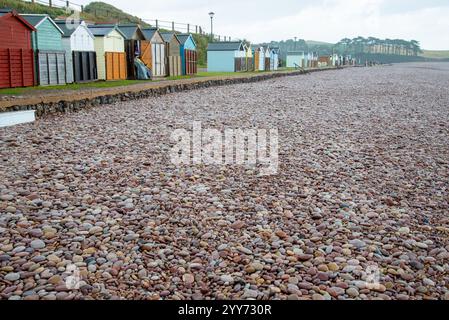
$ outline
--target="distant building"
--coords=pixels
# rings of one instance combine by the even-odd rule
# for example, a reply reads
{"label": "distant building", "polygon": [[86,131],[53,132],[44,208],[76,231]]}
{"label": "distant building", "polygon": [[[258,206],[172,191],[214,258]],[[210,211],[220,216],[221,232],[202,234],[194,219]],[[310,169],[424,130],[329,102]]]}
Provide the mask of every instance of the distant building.
{"label": "distant building", "polygon": [[[166,55],[166,45],[158,28],[146,28],[142,30],[147,41],[149,41],[149,44],[147,48],[142,48],[142,51],[145,51],[143,62],[151,69],[153,76],[158,77],[162,77],[166,76],[167,72]],[[146,61],[149,60],[149,62]]]}
{"label": "distant building", "polygon": [[265,57],[266,51],[264,47],[258,47],[254,49],[254,57],[255,71],[265,71]]}
{"label": "distant building", "polygon": [[286,56],[286,67],[289,68],[306,68],[307,66],[307,54],[303,51],[294,51],[292,52],[288,52]]}
{"label": "distant building", "polygon": [[45,14],[22,14],[21,16],[30,24],[35,27],[36,31],[32,32],[32,46],[35,52],[36,58],[37,81],[39,85],[62,85],[67,83],[66,75],[65,52],[62,43],[62,38],[63,32],[50,16]]}
{"label": "distant building", "polygon": [[67,24],[67,20],[54,20],[60,29],[64,32],[62,40],[63,45],[66,55],[66,71],[67,83],[78,82],[84,82],[97,80],[97,64],[94,43],[94,37],[84,21],[76,21],[72,24]]}
{"label": "distant building", "polygon": [[119,30],[122,32],[125,37],[125,47],[127,67],[127,78],[131,80],[137,79],[135,63],[135,58],[141,58],[142,52],[142,46],[146,39],[139,25],[135,24],[131,24],[127,25],[118,25]]}
{"label": "distant building", "polygon": [[197,73],[198,55],[196,42],[191,34],[178,34],[177,36],[180,42],[180,49],[182,69],[182,75],[193,75]]}
{"label": "distant building", "polygon": [[208,72],[237,72],[244,71],[241,64],[242,58],[246,59],[246,54],[245,47],[243,42],[214,42],[209,44],[207,51],[207,58]]}
{"label": "distant building", "polygon": [[182,75],[181,51],[181,45],[179,40],[177,36],[174,32],[161,32],[161,36],[162,36],[166,44],[166,54],[167,74],[172,77],[176,77]]}
{"label": "distant building", "polygon": [[279,64],[280,49],[277,47],[272,47],[270,51],[270,70],[274,71],[278,70]]}
{"label": "distant building", "polygon": [[125,48],[125,35],[119,30],[117,26],[107,25],[90,25],[89,28],[95,38],[94,42],[97,59],[98,79],[103,80],[127,80],[127,66]]}
{"label": "distant building", "polygon": [[31,86],[35,85],[35,67],[34,52],[31,45],[31,33],[35,30],[34,26],[29,23],[17,13],[9,10],[0,10],[0,43],[0,70],[2,70],[0,74],[0,88],[21,87]]}

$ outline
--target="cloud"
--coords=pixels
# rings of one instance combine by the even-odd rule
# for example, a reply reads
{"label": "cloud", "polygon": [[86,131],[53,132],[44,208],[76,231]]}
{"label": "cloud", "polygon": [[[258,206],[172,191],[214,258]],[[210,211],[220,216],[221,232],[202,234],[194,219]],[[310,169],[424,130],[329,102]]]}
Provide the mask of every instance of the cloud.
{"label": "cloud", "polygon": [[[208,12],[216,11],[214,29],[216,34],[249,40],[255,43],[290,39],[296,36],[308,40],[317,40],[335,43],[344,37],[371,36],[382,38],[399,38],[408,40],[415,39],[421,42],[424,49],[449,49],[449,3],[445,0],[317,0],[278,0],[274,2],[270,0],[194,0],[190,1],[180,0],[149,1],[139,0],[105,0],[107,2],[142,18],[164,20],[189,23],[202,26],[208,31],[210,23]],[[89,0],[77,0],[85,3]]]}
{"label": "cloud", "polygon": [[449,48],[449,6],[434,7],[394,13],[385,13],[380,9],[387,4],[382,0],[328,0],[314,6],[303,9],[296,13],[279,18],[247,25],[243,22],[233,27],[229,32],[235,34],[239,32],[243,33],[243,37],[255,42],[267,42],[273,39],[279,40],[292,38],[296,36],[307,40],[320,40],[334,43],[345,37],[370,36],[382,38],[400,38],[409,40],[416,39],[422,43],[423,48],[444,50]]}

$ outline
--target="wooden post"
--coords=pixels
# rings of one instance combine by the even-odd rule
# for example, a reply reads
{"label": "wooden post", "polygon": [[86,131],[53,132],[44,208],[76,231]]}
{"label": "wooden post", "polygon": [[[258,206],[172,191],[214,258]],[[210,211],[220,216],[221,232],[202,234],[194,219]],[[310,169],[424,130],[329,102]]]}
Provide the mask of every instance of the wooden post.
{"label": "wooden post", "polygon": [[81,12],[84,12],[84,7],[85,6],[81,5]]}
{"label": "wooden post", "polygon": [[198,34],[198,26],[196,24],[195,33]]}
{"label": "wooden post", "polygon": [[187,24],[187,33],[190,33],[190,24]]}
{"label": "wooden post", "polygon": [[52,0],[48,0],[49,2],[49,7],[52,7]]}
{"label": "wooden post", "polygon": [[55,53],[56,68],[56,72],[57,84],[60,84],[59,79],[59,72],[58,59],[58,55],[59,54]]}
{"label": "wooden post", "polygon": [[[49,55],[48,52],[46,55],[47,67],[47,77],[48,75],[47,79],[48,85],[51,83],[50,72]],[[43,84],[41,83],[40,83],[41,85]]]}
{"label": "wooden post", "polygon": [[12,87],[12,67],[11,54],[11,50],[10,48],[6,49],[8,50],[8,57],[9,73],[9,79],[10,87]]}
{"label": "wooden post", "polygon": [[70,2],[67,0],[66,3],[66,8],[68,9],[70,6]]}
{"label": "wooden post", "polygon": [[159,22],[160,21],[156,20],[156,28],[160,27],[159,26]]}
{"label": "wooden post", "polygon": [[36,86],[37,84],[37,76],[36,61],[35,63],[36,56],[33,50],[31,48],[30,50],[33,58],[32,61],[32,76],[33,86]]}
{"label": "wooden post", "polygon": [[172,31],[175,31],[175,22],[172,22]]}
{"label": "wooden post", "polygon": [[21,71],[22,87],[26,86],[25,85],[24,72],[24,53],[23,48],[20,49],[21,53]]}

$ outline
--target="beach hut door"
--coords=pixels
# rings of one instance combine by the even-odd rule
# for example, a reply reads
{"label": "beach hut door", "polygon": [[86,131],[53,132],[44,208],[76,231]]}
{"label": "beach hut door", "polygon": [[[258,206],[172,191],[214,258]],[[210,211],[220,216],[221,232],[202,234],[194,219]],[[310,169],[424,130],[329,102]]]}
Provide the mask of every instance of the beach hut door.
{"label": "beach hut door", "polygon": [[150,68],[152,68],[152,52],[151,45],[149,41],[143,41],[142,39],[141,44],[141,59],[146,66]]}
{"label": "beach hut door", "polygon": [[154,76],[164,76],[165,74],[165,46],[162,44],[153,44],[152,46],[152,50],[153,62],[152,60],[153,68],[152,67]]}

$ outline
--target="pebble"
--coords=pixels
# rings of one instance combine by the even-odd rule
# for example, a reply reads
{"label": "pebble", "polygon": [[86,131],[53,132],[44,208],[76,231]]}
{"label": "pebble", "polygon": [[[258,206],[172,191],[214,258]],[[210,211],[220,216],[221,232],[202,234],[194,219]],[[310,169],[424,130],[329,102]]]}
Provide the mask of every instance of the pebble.
{"label": "pebble", "polygon": [[400,233],[404,235],[408,235],[410,232],[410,228],[406,227],[402,227],[397,231]]}
{"label": "pebble", "polygon": [[359,292],[357,288],[351,287],[346,290],[346,293],[349,297],[354,298],[358,297],[359,296]]}
{"label": "pebble", "polygon": [[231,284],[234,283],[234,278],[232,276],[228,275],[222,275],[220,278],[220,279],[222,282]]}
{"label": "pebble", "polygon": [[103,232],[103,228],[102,228],[98,226],[95,226],[89,229],[89,234],[93,235],[98,234]]}
{"label": "pebble", "polygon": [[349,243],[350,244],[356,248],[358,249],[362,249],[366,247],[366,243],[363,241],[359,239],[352,239],[354,240],[350,240]]}
{"label": "pebble", "polygon": [[255,290],[250,289],[246,289],[243,294],[242,297],[242,299],[255,299],[259,296],[259,292]]}
{"label": "pebble", "polygon": [[4,276],[5,281],[6,280],[12,282],[19,280],[21,277],[19,273],[9,273]]}
{"label": "pebble", "polygon": [[30,245],[32,248],[37,250],[42,249],[46,247],[46,245],[44,241],[37,239],[39,240],[33,240],[30,244]]}
{"label": "pebble", "polygon": [[0,200],[5,201],[11,201],[15,198],[14,197],[13,195],[3,194],[1,195],[0,196]]}
{"label": "pebble", "polygon": [[189,284],[193,284],[195,281],[194,276],[191,274],[184,274],[182,278],[184,282],[184,283]]}

